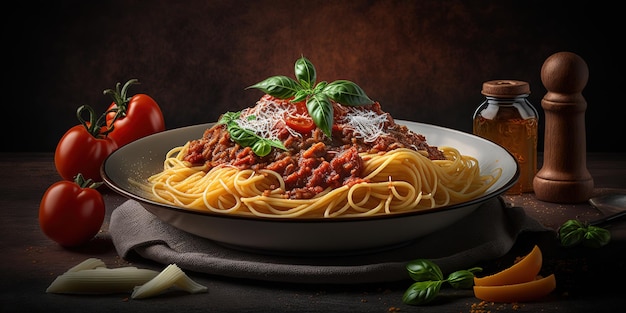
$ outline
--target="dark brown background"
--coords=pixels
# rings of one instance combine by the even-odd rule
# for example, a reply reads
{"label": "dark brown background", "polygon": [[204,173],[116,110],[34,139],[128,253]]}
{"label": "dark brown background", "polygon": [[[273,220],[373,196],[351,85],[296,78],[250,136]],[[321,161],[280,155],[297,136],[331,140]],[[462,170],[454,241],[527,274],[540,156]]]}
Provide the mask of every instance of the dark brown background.
{"label": "dark brown background", "polygon": [[[293,63],[303,54],[317,67],[319,80],[348,79],[354,81],[396,118],[413,120],[471,132],[471,116],[482,99],[481,86],[484,81],[495,79],[516,79],[529,81],[532,93],[529,99],[540,112],[542,137],[544,124],[541,100],[546,91],[540,81],[540,69],[546,58],[558,51],[569,51],[580,55],[588,64],[590,76],[583,94],[588,104],[586,113],[587,151],[625,151],[623,137],[626,132],[623,115],[616,114],[623,109],[622,52],[617,47],[623,36],[621,11],[594,1],[312,1],[204,1],[79,1],[18,2],[14,10],[5,12],[3,43],[5,55],[4,87],[3,151],[53,151],[57,142],[66,130],[77,123],[74,111],[85,103],[102,112],[112,100],[101,92],[131,78],[138,78],[142,84],[131,87],[130,92],[150,94],[162,107],[168,129],[215,121],[221,113],[252,106],[261,95],[260,91],[243,89],[271,75],[293,76]],[[543,140],[540,136],[539,150],[543,150]]]}

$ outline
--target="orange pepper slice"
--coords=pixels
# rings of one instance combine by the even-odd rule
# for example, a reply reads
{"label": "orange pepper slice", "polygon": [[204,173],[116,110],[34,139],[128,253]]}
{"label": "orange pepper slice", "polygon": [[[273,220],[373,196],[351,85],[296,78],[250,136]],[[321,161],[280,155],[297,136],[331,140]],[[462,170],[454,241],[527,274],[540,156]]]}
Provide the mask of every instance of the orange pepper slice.
{"label": "orange pepper slice", "polygon": [[535,245],[531,252],[518,262],[506,269],[492,275],[478,278],[479,277],[474,277],[474,286],[497,286],[517,284],[533,281],[537,276],[542,266],[542,253],[539,247]]}
{"label": "orange pepper slice", "polygon": [[553,273],[549,276],[523,283],[497,286],[474,286],[473,289],[476,298],[486,301],[495,302],[503,302],[507,303],[518,302],[527,302],[539,299],[551,293],[556,287],[556,279]]}

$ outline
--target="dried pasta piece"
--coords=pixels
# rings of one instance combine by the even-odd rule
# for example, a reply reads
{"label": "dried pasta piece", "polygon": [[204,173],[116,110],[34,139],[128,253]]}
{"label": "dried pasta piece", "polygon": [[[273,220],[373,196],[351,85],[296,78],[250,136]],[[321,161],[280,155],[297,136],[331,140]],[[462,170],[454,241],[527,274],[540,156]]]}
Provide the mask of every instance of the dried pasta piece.
{"label": "dried pasta piece", "polygon": [[193,294],[198,293],[203,293],[208,291],[208,288],[192,280],[175,264],[171,264],[164,269],[164,270],[151,280],[140,286],[135,287],[131,297],[133,299],[141,299],[155,296],[171,288],[176,288],[181,289]]}
{"label": "dried pasta piece", "polygon": [[67,272],[76,272],[81,270],[90,269],[94,269],[100,267],[106,268],[106,264],[100,259],[96,258],[89,258],[66,271]]}
{"label": "dried pasta piece", "polygon": [[131,297],[135,299],[148,298],[159,294],[170,288],[180,289],[192,293],[200,293],[209,291],[206,287],[192,280],[175,264],[169,264],[162,272],[134,267],[107,268],[102,260],[95,258],[89,258],[66,271],[55,279],[46,290],[47,293],[82,294],[132,293]]}
{"label": "dried pasta piece", "polygon": [[141,269],[134,267],[124,267],[111,269],[104,267],[104,264],[100,259],[88,259],[77,265],[71,268],[63,274],[57,277],[46,290],[47,293],[91,294],[101,294],[131,292],[135,286],[141,285],[158,275],[157,271],[146,269]]}

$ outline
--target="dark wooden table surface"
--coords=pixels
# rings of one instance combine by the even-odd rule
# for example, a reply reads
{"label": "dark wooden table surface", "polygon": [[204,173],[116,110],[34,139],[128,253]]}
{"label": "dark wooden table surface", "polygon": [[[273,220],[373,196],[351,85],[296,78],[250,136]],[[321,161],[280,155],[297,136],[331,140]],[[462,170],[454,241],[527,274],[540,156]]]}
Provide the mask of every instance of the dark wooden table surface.
{"label": "dark wooden table surface", "polygon": [[[412,281],[355,285],[287,284],[229,278],[185,271],[189,277],[208,287],[208,293],[193,295],[181,292],[174,292],[143,300],[130,300],[128,294],[99,295],[95,296],[47,294],[45,290],[55,278],[74,265],[90,257],[101,258],[110,268],[128,265],[162,271],[164,265],[142,259],[123,259],[118,256],[108,233],[108,223],[111,212],[126,199],[108,190],[103,190],[107,208],[107,215],[101,231],[92,244],[80,249],[65,249],[50,240],[41,232],[38,222],[38,206],[44,191],[60,178],[55,170],[52,153],[0,153],[0,222],[0,237],[2,256],[0,272],[0,312],[248,312],[509,312],[619,312],[626,303],[624,282],[626,278],[626,241],[620,232],[607,246],[597,249],[560,247],[553,236],[521,236],[507,255],[482,265],[484,272],[502,269],[511,265],[515,257],[525,255],[535,243],[541,247],[544,257],[543,271],[556,273],[557,289],[541,301],[529,303],[482,303],[469,291],[443,288],[437,301],[427,306],[410,306],[402,303],[402,294]],[[560,204],[537,201],[531,193],[520,196],[505,196],[506,200],[525,209],[527,213],[548,227],[556,228],[568,219],[575,218],[591,220],[601,217],[600,213],[588,204]],[[594,195],[613,193],[626,193],[626,154],[588,153],[587,166],[594,180]],[[622,222],[608,227],[618,229],[624,226]]]}

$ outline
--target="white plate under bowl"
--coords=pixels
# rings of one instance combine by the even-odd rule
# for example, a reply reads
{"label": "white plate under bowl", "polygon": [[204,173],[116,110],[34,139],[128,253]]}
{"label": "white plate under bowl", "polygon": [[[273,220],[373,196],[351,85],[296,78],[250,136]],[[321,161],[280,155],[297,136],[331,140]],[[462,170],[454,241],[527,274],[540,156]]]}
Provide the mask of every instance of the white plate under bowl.
{"label": "white plate under bowl", "polygon": [[163,169],[165,155],[171,148],[182,145],[187,141],[199,138],[213,123],[202,124],[169,130],[145,137],[122,147],[112,153],[104,162],[101,170],[104,183],[117,193],[137,201],[147,210],[163,221],[184,231],[236,248],[260,252],[286,254],[339,254],[386,249],[407,243],[457,222],[472,212],[484,202],[502,194],[519,179],[519,166],[511,154],[501,146],[477,136],[448,128],[403,120],[395,121],[424,136],[430,145],[455,147],[463,154],[473,156],[478,160],[482,173],[490,173],[497,168],[502,168],[503,172],[499,180],[483,195],[466,202],[432,209],[398,214],[358,218],[324,219],[273,219],[230,215],[208,212],[199,212],[157,202],[151,199],[151,195],[133,186],[129,180],[141,181]]}

